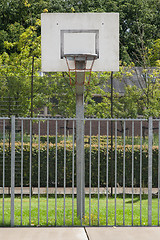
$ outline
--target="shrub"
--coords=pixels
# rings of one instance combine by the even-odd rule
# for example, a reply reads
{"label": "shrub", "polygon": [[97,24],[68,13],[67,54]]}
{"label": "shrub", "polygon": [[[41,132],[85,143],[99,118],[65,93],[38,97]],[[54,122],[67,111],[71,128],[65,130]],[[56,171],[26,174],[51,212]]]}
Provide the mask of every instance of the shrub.
{"label": "shrub", "polygon": [[[58,187],[64,187],[64,145],[62,141],[57,147],[57,181]],[[41,187],[46,187],[47,179],[47,143],[41,143],[40,152],[40,183]],[[131,187],[132,181],[132,145],[126,145],[125,152],[125,175],[126,187]],[[55,168],[56,152],[56,148],[55,144],[49,143],[49,186],[54,188],[55,184]],[[98,182],[98,145],[92,145],[91,158],[91,169],[92,187],[96,187]],[[26,143],[23,146],[23,180],[24,186],[29,186],[29,178],[30,156],[30,145]],[[66,186],[71,188],[72,184],[72,168],[73,150],[71,144],[66,144]],[[33,143],[32,148],[32,186],[37,188],[38,184],[38,144]],[[105,188],[106,184],[106,168],[107,150],[105,145],[100,146],[100,186]],[[134,186],[139,188],[140,184],[140,146],[136,145],[134,148]],[[21,144],[16,142],[15,151],[16,155],[15,174],[15,185],[20,187],[21,181]],[[142,187],[148,187],[148,150],[147,146],[143,146],[142,153]],[[118,145],[117,148],[117,181],[120,186],[124,185],[123,184],[123,146]],[[5,147],[5,186],[10,186],[11,160],[9,147],[7,144]],[[153,167],[152,171],[153,177],[153,187],[157,187],[158,181],[158,147],[153,147]],[[89,185],[89,167],[90,147],[87,143],[85,146],[85,179],[86,187],[90,186]],[[3,174],[3,146],[4,145],[0,144],[0,186],[2,186]],[[108,160],[109,178],[109,187],[111,184],[111,150],[109,145],[108,153],[109,152]],[[74,154],[74,175],[75,187],[76,185],[76,147],[75,145]],[[115,169],[115,150],[113,147],[113,169]],[[114,175],[113,180],[114,182]]]}

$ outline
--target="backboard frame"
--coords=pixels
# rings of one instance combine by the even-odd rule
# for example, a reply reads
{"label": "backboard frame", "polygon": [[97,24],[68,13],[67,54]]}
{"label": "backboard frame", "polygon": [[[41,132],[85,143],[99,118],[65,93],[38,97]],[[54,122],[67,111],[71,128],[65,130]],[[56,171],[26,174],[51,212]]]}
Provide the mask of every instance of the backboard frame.
{"label": "backboard frame", "polygon": [[99,36],[99,30],[91,30],[83,29],[79,29],[77,30],[60,30],[61,34],[61,40],[60,38],[61,46],[61,59],[64,59],[64,37],[65,33],[71,33],[69,34],[76,33],[82,34],[85,33],[94,33],[95,35],[95,53],[97,56],[98,59],[99,57],[99,40],[98,42]]}

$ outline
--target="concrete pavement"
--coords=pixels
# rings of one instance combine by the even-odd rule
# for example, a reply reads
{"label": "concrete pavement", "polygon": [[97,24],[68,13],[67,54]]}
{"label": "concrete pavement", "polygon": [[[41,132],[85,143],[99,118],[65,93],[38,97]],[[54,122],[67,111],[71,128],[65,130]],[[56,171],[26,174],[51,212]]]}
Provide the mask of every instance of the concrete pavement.
{"label": "concrete pavement", "polygon": [[28,228],[30,227],[23,228],[19,227],[21,228],[0,228],[0,240],[88,240],[85,232],[84,228],[60,228],[62,227],[57,228],[53,227],[54,228]]}
{"label": "concrete pavement", "polygon": [[158,227],[106,227],[108,228],[103,227],[89,228],[90,227],[82,228],[67,228],[63,227],[55,228],[57,227],[49,228],[31,228],[28,227],[24,228],[0,228],[0,239],[7,240],[117,240],[115,239],[122,240],[139,240],[146,239],[144,240],[156,239],[160,239],[160,228]]}
{"label": "concrete pavement", "polygon": [[107,228],[87,228],[87,230],[88,238],[91,240],[117,240],[115,239],[122,240],[143,240],[143,239],[147,240],[156,239],[160,239],[160,228],[158,227],[109,227]]}

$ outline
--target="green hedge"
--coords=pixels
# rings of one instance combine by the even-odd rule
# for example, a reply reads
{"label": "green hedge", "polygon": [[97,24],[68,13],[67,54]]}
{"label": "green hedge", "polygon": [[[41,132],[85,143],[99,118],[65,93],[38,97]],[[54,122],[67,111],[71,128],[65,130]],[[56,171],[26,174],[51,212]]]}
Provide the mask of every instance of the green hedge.
{"label": "green hedge", "polygon": [[[47,148],[45,143],[42,143],[40,151],[40,181],[41,187],[46,187],[47,167]],[[64,187],[64,146],[61,142],[58,146],[57,152],[58,160],[57,165],[58,187]],[[131,187],[132,175],[132,146],[128,145],[125,150],[125,178],[127,187]],[[55,186],[55,159],[56,149],[55,144],[50,143],[49,148],[49,184],[50,188]],[[67,144],[66,149],[66,184],[67,188],[72,186],[72,154],[73,154],[72,145]],[[92,187],[96,187],[98,183],[98,146],[94,145],[91,152],[92,164],[91,163],[92,173],[91,175],[92,179]],[[106,147],[104,144],[100,149],[100,184],[101,188],[106,186],[106,166],[107,152]],[[33,143],[32,152],[32,186],[34,187],[38,186],[38,145]],[[23,172],[24,177],[23,181],[25,186],[29,186],[29,172],[30,152],[30,148],[29,144],[24,144],[23,152],[24,170],[23,168],[24,174]],[[134,186],[139,188],[140,176],[140,146],[134,146]],[[148,148],[143,146],[142,157],[142,186],[147,188],[148,182]],[[117,181],[120,186],[124,185],[123,184],[123,146],[117,146]],[[20,143],[16,143],[16,162],[15,185],[20,187],[21,179],[21,147]],[[5,186],[10,186],[10,177],[11,167],[10,152],[8,147],[6,145],[5,152]],[[158,149],[156,146],[153,150],[153,187],[157,187],[158,177]],[[89,186],[89,163],[90,149],[89,145],[85,145],[85,178],[86,186]],[[0,186],[2,186],[3,172],[3,147],[0,143]],[[109,147],[109,186],[111,183],[111,151]],[[75,149],[74,159],[75,177],[75,184],[76,182],[76,147]],[[113,159],[115,155],[115,151],[113,149]],[[113,167],[115,168],[114,162]],[[114,175],[113,180],[114,182]]]}

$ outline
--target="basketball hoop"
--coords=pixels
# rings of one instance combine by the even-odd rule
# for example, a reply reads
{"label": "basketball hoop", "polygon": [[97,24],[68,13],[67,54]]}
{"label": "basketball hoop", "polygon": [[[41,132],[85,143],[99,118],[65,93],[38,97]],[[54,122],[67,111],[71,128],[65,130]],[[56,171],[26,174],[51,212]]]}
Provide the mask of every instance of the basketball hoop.
{"label": "basketball hoop", "polygon": [[[74,85],[73,84],[71,80],[71,72],[75,72],[75,84],[80,85],[84,85],[85,81],[85,72],[89,72],[89,75],[88,84],[90,83],[91,73],[95,59],[97,59],[97,54],[64,54],[64,58],[66,59],[67,66],[69,71],[70,83],[70,85]],[[77,80],[77,72],[83,72],[84,74],[84,79],[83,83],[78,83]],[[87,67],[87,61],[91,61],[90,67]]]}

